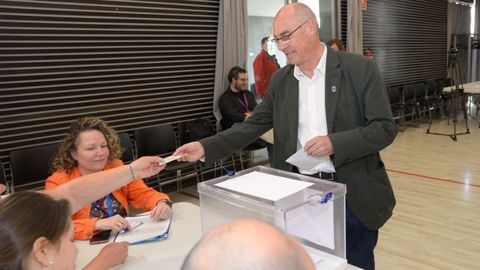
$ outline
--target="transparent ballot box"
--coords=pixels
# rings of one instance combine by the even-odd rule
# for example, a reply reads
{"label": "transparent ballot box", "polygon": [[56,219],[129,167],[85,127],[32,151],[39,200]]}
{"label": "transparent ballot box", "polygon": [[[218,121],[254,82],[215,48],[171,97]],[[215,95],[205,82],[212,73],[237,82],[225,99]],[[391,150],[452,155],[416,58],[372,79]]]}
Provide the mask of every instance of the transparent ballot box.
{"label": "transparent ballot box", "polygon": [[345,200],[346,186],[342,184],[261,166],[257,166],[237,173],[233,176],[224,176],[204,182],[198,184],[203,234],[220,225],[238,219],[258,219],[274,225],[297,239],[304,245],[314,261],[319,260],[324,260],[323,265],[332,265],[324,269],[342,269],[346,266],[345,235]]}

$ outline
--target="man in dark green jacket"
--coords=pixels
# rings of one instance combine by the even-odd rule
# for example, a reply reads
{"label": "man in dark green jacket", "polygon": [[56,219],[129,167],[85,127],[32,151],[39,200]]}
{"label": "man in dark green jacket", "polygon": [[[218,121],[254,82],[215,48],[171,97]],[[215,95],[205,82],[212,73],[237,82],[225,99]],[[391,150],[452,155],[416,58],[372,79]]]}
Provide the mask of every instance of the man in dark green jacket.
{"label": "man in dark green jacket", "polygon": [[[373,251],[378,238],[378,229],[391,217],[395,202],[393,191],[379,152],[393,142],[397,133],[397,129],[391,113],[386,91],[382,79],[374,62],[360,55],[333,51],[320,42],[316,19],[312,11],[305,4],[295,3],[284,6],[277,14],[273,23],[273,31],[280,50],[286,54],[290,64],[275,73],[271,78],[269,88],[263,101],[255,109],[252,117],[242,123],[236,124],[230,129],[211,137],[182,146],[174,153],[182,155],[184,160],[193,161],[205,157],[205,163],[211,163],[247,145],[269,129],[274,128],[275,151],[272,164],[274,168],[289,171],[296,171],[324,179],[329,178],[347,185],[346,233],[347,259],[349,263],[366,269],[374,269],[374,256]],[[305,171],[289,164],[284,161],[299,149],[304,149],[309,155],[327,158],[311,171]]]}

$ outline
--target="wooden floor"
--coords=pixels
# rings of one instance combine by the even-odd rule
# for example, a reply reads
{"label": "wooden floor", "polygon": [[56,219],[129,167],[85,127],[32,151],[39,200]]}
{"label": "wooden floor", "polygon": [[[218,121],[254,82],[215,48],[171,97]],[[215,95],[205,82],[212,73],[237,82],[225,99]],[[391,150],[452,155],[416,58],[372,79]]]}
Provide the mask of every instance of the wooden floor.
{"label": "wooden floor", "polygon": [[[405,132],[399,133],[393,144],[382,153],[396,195],[397,203],[393,216],[381,230],[376,252],[377,269],[480,269],[480,128],[475,120],[469,119],[470,134],[458,136],[456,143],[450,137],[425,134],[426,126],[420,128],[408,127]],[[453,124],[447,125],[447,120],[436,120],[432,128],[432,132],[453,133]],[[465,123],[463,119],[457,123],[457,132],[465,132]]]}
{"label": "wooden floor", "polygon": [[[480,128],[475,120],[469,119],[471,134],[458,136],[456,143],[449,136],[439,136],[426,134],[426,124],[419,128],[409,127],[404,132],[400,132],[392,145],[382,152],[383,157],[396,195],[397,203],[393,216],[381,230],[378,244],[375,252],[377,269],[425,269],[480,269]],[[435,120],[431,132],[453,133],[453,124],[447,125],[447,120]],[[458,133],[466,131],[463,119],[456,124]],[[191,197],[178,195],[173,199],[192,201]]]}

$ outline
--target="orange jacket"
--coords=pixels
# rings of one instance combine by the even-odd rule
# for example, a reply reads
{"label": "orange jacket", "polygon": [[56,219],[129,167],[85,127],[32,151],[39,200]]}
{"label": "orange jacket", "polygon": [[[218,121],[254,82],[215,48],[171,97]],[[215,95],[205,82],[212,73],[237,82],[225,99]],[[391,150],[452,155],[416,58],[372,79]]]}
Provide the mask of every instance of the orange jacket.
{"label": "orange jacket", "polygon": [[253,63],[253,67],[255,80],[255,87],[258,97],[263,98],[268,88],[269,82],[271,76],[278,68],[277,63],[274,56],[270,56],[262,49],[255,59]]}
{"label": "orange jacket", "polygon": [[[158,192],[153,189],[146,186],[142,179],[138,178],[129,184],[118,189],[112,192],[113,196],[123,205],[128,212],[129,206],[128,208],[129,203],[135,207],[148,211],[154,208],[159,200],[169,199],[168,195]],[[90,239],[93,235],[93,229],[97,218],[89,218],[91,204],[87,204],[79,211],[72,215],[72,219],[75,226],[74,239],[76,240],[83,239],[81,240]],[[76,178],[80,177],[80,172],[77,166],[69,175],[64,171],[58,171],[47,178],[45,186],[47,190],[68,182]],[[107,164],[103,169],[106,170],[117,167],[122,166],[123,162],[120,160],[114,160],[111,164]]]}

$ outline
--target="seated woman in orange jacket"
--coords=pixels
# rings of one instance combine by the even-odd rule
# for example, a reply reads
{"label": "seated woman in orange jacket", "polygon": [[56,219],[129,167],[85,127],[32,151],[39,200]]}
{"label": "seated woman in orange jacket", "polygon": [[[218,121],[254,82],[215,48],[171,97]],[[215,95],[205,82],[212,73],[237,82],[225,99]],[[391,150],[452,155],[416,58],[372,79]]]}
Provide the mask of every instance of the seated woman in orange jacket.
{"label": "seated woman in orange jacket", "polygon": [[[121,166],[123,162],[119,159],[121,155],[121,149],[117,133],[102,120],[95,117],[83,117],[72,123],[57,154],[54,159],[52,166],[53,174],[45,181],[47,190],[63,184],[81,176]],[[153,220],[168,219],[171,215],[171,203],[169,198],[166,194],[158,192],[146,186],[143,180],[139,178],[127,185],[90,204],[86,205],[72,216],[75,227],[74,239],[90,239],[97,231],[111,230],[115,232],[131,228],[129,223],[125,218],[128,214],[128,207],[129,203],[135,207],[151,212],[151,216]]]}

